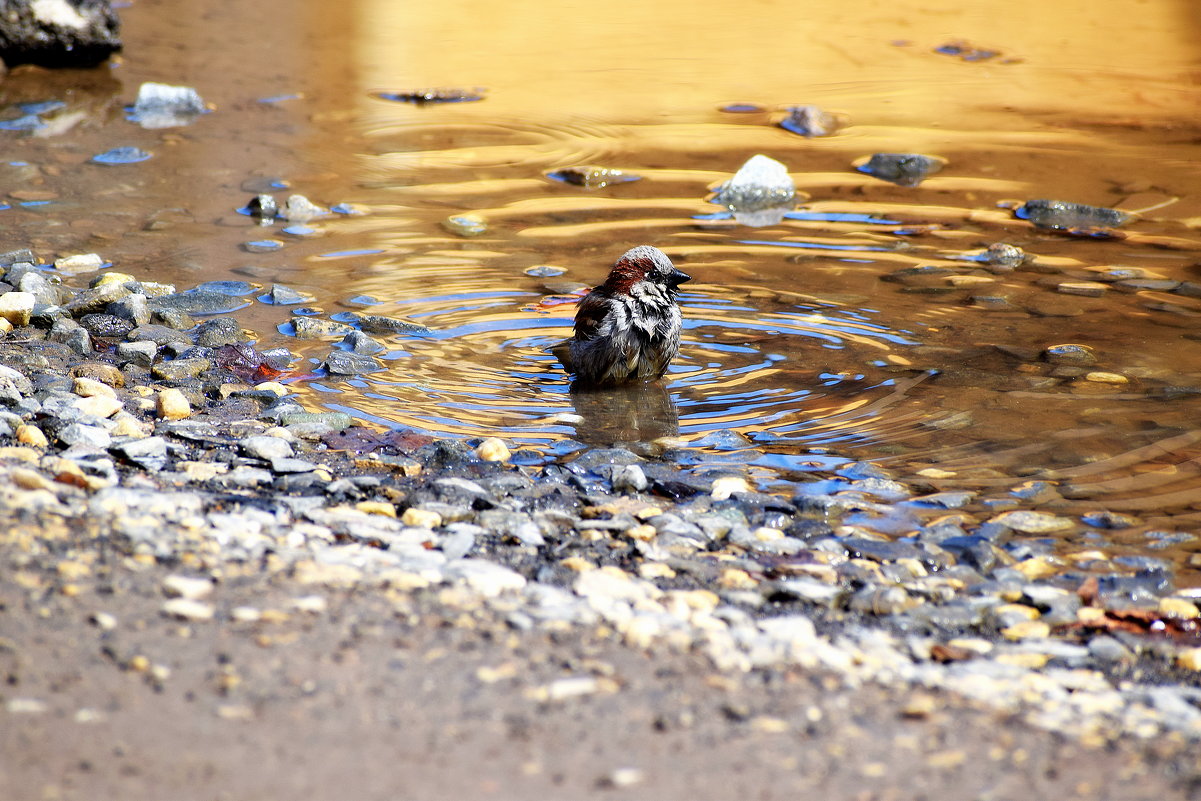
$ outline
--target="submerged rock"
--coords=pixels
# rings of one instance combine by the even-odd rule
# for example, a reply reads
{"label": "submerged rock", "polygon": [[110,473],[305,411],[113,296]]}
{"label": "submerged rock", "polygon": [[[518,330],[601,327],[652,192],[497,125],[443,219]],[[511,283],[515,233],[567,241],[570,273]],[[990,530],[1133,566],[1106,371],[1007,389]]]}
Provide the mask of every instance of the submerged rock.
{"label": "submerged rock", "polygon": [[303,195],[294,194],[289,196],[282,211],[281,216],[289,222],[294,223],[302,223],[310,221],[326,214],[326,210],[313,203]]}
{"label": "submerged rock", "polygon": [[198,116],[208,111],[204,102],[196,90],[189,87],[171,85],[153,82],[146,82],[141,85],[134,105],[128,118],[147,130],[183,126],[189,124]]}
{"label": "submerged rock", "polygon": [[814,105],[802,105],[788,108],[789,115],[779,123],[780,127],[793,133],[807,137],[822,137],[832,135],[844,126],[843,120],[837,115],[829,113]]}
{"label": "submerged rock", "polygon": [[901,186],[914,187],[920,184],[926,177],[939,171],[947,163],[945,159],[918,154],[890,153],[875,153],[863,163],[857,162],[853,165],[861,172]]}
{"label": "submerged rock", "polygon": [[544,175],[553,180],[581,187],[590,190],[602,188],[614,184],[629,182],[640,180],[640,176],[628,173],[615,169],[592,166],[578,166],[549,171]]}
{"label": "submerged rock", "polygon": [[452,233],[465,237],[471,237],[481,235],[487,231],[487,222],[480,216],[476,214],[451,215],[443,220],[442,224],[444,228]]}
{"label": "submerged rock", "polygon": [[1133,219],[1132,215],[1119,210],[1054,200],[1038,199],[1028,201],[1014,212],[1017,217],[1028,220],[1036,226],[1058,230],[1112,228],[1121,226]]}
{"label": "submerged rock", "polygon": [[250,215],[258,220],[260,225],[266,226],[272,224],[279,214],[278,204],[274,196],[265,193],[254,196],[245,206]]}
{"label": "submerged rock", "polygon": [[483,89],[468,90],[453,88],[430,88],[397,92],[377,92],[374,96],[387,100],[398,102],[406,102],[421,105],[432,103],[472,102],[484,99]]}
{"label": "submerged rock", "polygon": [[89,68],[97,65],[122,48],[119,19],[107,0],[5,0],[0,17],[0,58],[9,69],[25,63],[54,68]]}
{"label": "submerged rock", "polygon": [[761,154],[757,154],[749,159],[734,175],[718,189],[715,200],[729,209],[739,223],[754,227],[778,224],[786,213],[794,207],[796,200],[795,185],[784,164]]}

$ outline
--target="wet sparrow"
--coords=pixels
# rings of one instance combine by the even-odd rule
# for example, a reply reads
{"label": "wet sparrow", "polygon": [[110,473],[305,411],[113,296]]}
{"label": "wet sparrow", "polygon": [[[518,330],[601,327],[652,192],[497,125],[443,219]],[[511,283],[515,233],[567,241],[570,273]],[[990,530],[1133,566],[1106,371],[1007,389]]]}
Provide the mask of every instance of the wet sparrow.
{"label": "wet sparrow", "polygon": [[579,384],[586,386],[608,386],[655,379],[662,376],[679,349],[681,313],[676,301],[678,286],[691,277],[675,268],[666,254],[652,246],[639,246],[628,251],[615,263],[605,283],[593,289],[578,305],[573,337],[553,350],[568,371],[574,373]]}

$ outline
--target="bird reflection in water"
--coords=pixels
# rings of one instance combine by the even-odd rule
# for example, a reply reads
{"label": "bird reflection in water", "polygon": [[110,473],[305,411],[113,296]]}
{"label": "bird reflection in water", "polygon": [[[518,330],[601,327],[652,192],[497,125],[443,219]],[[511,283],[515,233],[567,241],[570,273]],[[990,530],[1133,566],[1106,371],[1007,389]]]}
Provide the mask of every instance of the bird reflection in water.
{"label": "bird reflection in water", "polygon": [[572,385],[570,395],[575,411],[581,419],[576,425],[576,439],[589,445],[608,446],[618,443],[649,442],[662,437],[675,437],[678,433],[678,414],[675,402],[667,388],[660,381],[650,382],[638,382],[614,387],[600,388],[586,387],[577,382]]}

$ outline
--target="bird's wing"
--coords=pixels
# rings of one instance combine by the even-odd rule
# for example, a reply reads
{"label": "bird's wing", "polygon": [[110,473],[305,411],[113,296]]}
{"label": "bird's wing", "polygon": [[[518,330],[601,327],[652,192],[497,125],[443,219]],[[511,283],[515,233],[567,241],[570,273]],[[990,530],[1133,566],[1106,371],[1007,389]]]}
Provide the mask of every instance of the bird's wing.
{"label": "bird's wing", "polygon": [[600,330],[609,312],[609,307],[602,289],[598,287],[590,292],[577,306],[574,328],[575,337],[580,340],[592,339],[599,335]]}

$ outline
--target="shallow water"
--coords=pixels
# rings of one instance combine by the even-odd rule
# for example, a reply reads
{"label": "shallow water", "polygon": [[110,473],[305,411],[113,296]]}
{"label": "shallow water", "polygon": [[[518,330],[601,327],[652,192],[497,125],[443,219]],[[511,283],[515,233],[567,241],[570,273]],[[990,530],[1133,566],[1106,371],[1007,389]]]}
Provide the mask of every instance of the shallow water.
{"label": "shallow water", "polygon": [[[1065,539],[1070,550],[1171,560],[1186,583],[1201,583],[1190,563],[1201,524],[1201,64],[1195,3],[1008,3],[1003,19],[987,4],[849,2],[798,11],[795,4],[682,4],[556,4],[553,17],[534,4],[345,2],[335,20],[321,3],[193,3],[137,1],[124,8],[126,54],[118,65],[86,73],[13,72],[0,87],[1,121],[32,113],[18,102],[62,101],[62,108],[31,107],[42,128],[8,132],[0,180],[10,207],[0,212],[8,245],[33,245],[44,258],[96,250],[121,270],[185,286],[218,279],[285,284],[313,295],[312,307],[336,318],[350,311],[401,316],[431,328],[431,334],[386,338],[381,371],[350,381],[324,376],[318,367],[332,344],[289,337],[292,308],[252,301],[238,316],[265,347],[283,344],[304,358],[293,385],[307,401],[381,425],[476,437],[497,434],[528,449],[527,459],[559,457],[586,444],[676,437],[695,446],[679,456],[696,470],[743,471],[765,486],[853,459],[870,459],[921,488],[979,491],[967,512],[981,518],[1019,505],[1078,517],[1104,508],[1136,517],[1128,528],[1081,525]],[[653,243],[694,277],[681,298],[686,321],[683,351],[663,384],[632,391],[576,393],[547,347],[568,335],[578,290],[599,282],[624,249]],[[755,229],[735,222],[706,198],[757,152],[784,162],[805,198],[781,223]],[[1029,198],[1051,198],[1140,212],[1112,238],[1039,230],[1011,211]],[[144,131],[122,113],[145,80],[193,86],[217,108],[185,127]],[[300,229],[261,227],[238,210],[257,191],[300,192],[323,206],[349,205]],[[917,152],[945,158],[946,167],[916,187],[894,186],[851,167],[874,152]],[[789,106],[811,102],[841,115],[848,124],[833,137],[803,138],[778,127]],[[551,179],[548,172],[587,165],[623,170],[639,179],[590,189]],[[998,241],[1021,247],[1035,259],[1015,271],[991,271],[971,257]],[[482,90],[481,102],[413,104],[388,94],[433,87]],[[1047,362],[1042,350],[1068,342],[1093,348],[1097,364],[1082,369]],[[97,165],[93,155],[133,146],[153,155],[140,163]],[[488,228],[472,238],[447,230],[445,219],[474,213]],[[1151,280],[1197,285],[1120,285],[1118,268],[1146,270]],[[1077,281],[1101,282],[1098,297],[1065,293]],[[246,242],[277,241],[268,253]]]}

